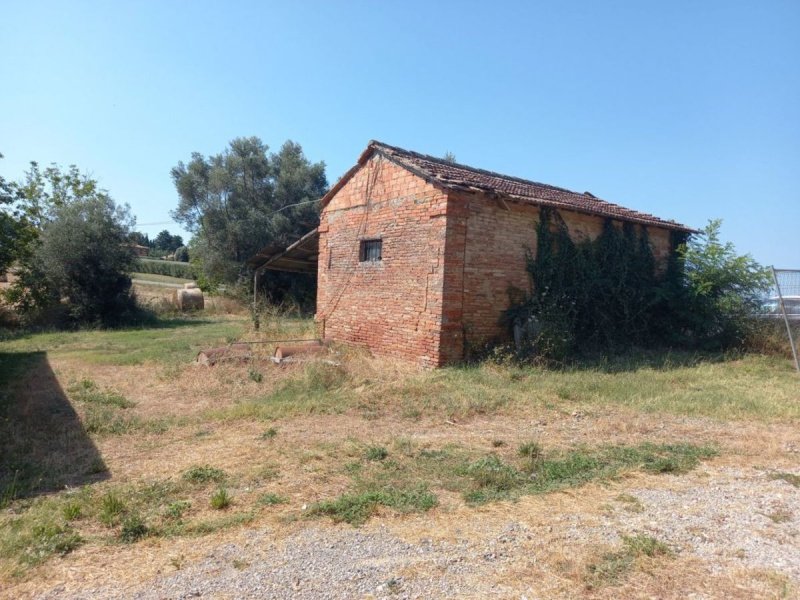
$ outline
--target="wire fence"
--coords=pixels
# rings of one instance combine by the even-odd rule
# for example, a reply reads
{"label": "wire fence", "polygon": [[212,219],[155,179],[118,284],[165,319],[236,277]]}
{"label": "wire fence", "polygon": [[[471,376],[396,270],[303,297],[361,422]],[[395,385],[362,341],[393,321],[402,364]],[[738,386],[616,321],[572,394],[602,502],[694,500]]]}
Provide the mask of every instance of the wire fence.
{"label": "wire fence", "polygon": [[793,334],[792,328],[800,322],[800,270],[790,269],[777,269],[773,267],[774,295],[770,298],[768,310],[777,317],[783,319],[791,347],[796,369],[800,373],[800,361],[798,357],[798,342]]}

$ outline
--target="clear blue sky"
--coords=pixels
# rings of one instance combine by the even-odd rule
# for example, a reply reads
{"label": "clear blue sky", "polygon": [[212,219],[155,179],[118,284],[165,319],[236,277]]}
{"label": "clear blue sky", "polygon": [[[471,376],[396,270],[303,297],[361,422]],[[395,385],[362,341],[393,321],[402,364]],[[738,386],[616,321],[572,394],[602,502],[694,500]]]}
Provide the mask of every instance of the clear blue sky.
{"label": "clear blue sky", "polygon": [[[454,153],[460,162],[591,193],[618,203],[701,228],[709,218],[723,218],[723,237],[765,264],[800,268],[800,1],[454,2],[79,2],[4,2],[0,24],[0,147],[0,175],[19,179],[30,160],[74,164],[96,176],[118,201],[130,204],[140,223],[164,222],[178,201],[168,172],[193,151],[216,154],[235,136],[257,135],[275,149],[289,137],[301,143],[311,161],[325,160],[331,184],[349,168],[371,138],[431,154]],[[167,224],[141,227],[147,233],[180,228]]]}

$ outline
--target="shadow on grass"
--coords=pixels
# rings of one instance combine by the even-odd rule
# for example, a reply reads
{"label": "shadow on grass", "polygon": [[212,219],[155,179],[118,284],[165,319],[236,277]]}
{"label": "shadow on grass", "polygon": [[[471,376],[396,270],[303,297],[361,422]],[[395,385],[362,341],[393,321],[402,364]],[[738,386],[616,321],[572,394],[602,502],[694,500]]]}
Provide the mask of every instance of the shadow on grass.
{"label": "shadow on grass", "polygon": [[109,474],[97,448],[87,433],[52,370],[45,352],[0,352],[0,507],[17,498],[33,496],[60,489],[67,485],[75,486],[107,479]]}

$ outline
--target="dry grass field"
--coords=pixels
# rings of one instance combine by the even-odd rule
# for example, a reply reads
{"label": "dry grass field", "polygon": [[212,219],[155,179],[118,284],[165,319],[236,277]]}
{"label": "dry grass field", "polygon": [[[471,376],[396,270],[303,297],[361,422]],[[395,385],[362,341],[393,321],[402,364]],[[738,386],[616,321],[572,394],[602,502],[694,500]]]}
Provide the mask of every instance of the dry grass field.
{"label": "dry grass field", "polygon": [[[756,356],[643,355],[557,371],[493,363],[427,372],[340,346],[320,360],[277,366],[267,360],[274,343],[253,344],[255,360],[204,367],[192,363],[199,350],[241,340],[258,341],[312,337],[314,327],[308,320],[271,318],[255,333],[245,315],[225,314],[222,307],[208,315],[162,320],[157,327],[133,330],[8,334],[0,343],[0,597],[183,597],[182,579],[244,582],[268,565],[273,586],[292,568],[306,569],[277,597],[661,597],[796,597],[799,591],[800,380],[786,360]],[[326,568],[343,559],[341,579],[304,557],[337,547]],[[358,568],[373,574],[380,586],[362,588],[351,577]],[[354,549],[380,543],[383,555],[362,560]],[[210,590],[203,597],[243,597],[249,594]]]}

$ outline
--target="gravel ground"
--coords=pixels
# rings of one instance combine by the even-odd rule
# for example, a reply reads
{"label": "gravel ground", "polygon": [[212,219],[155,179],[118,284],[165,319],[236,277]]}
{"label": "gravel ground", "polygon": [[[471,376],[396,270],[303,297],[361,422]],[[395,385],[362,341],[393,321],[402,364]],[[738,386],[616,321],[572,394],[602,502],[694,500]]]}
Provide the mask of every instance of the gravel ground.
{"label": "gravel ground", "polygon": [[412,543],[395,536],[386,528],[374,523],[360,529],[321,526],[311,521],[309,527],[277,543],[269,530],[252,530],[241,543],[221,545],[203,560],[130,590],[111,586],[69,595],[55,588],[43,598],[107,599],[265,598],[320,599],[353,598],[427,598],[502,597],[531,598],[548,596],[545,592],[497,576],[504,567],[519,561],[547,555],[548,545],[561,544],[565,547],[612,547],[621,543],[621,535],[645,533],[667,543],[678,556],[700,559],[710,575],[741,573],[743,568],[773,571],[800,585],[800,489],[761,470],[702,467],[687,477],[664,476],[666,486],[656,489],[628,489],[598,513],[588,516],[578,512],[553,515],[552,526],[545,529],[525,523],[524,511],[509,509],[509,519],[501,529],[487,525],[485,537],[441,542],[423,538]]}

